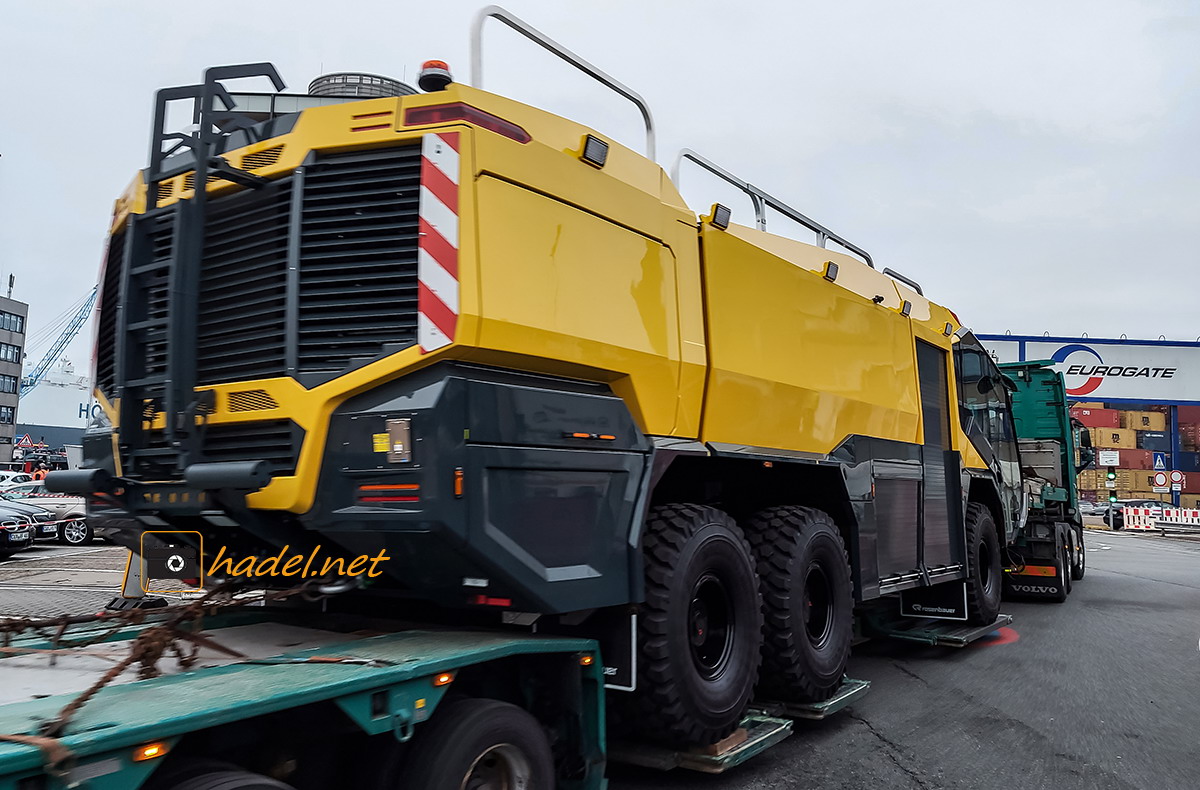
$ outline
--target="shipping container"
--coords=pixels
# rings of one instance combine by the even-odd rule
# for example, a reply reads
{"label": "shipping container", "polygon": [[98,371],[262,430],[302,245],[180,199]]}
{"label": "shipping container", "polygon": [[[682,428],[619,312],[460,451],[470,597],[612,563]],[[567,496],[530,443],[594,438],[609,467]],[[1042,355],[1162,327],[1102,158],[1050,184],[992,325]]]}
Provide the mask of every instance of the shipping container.
{"label": "shipping container", "polygon": [[1181,494],[1180,501],[1181,507],[1192,509],[1200,508],[1200,494],[1188,494]]}
{"label": "shipping container", "polygon": [[1120,466],[1124,468],[1138,470],[1148,470],[1153,468],[1153,452],[1150,450],[1134,449],[1124,449],[1119,450],[1120,458]]}
{"label": "shipping container", "polygon": [[1177,407],[1178,418],[1180,423],[1200,424],[1200,406],[1190,405],[1182,405]]}
{"label": "shipping container", "polygon": [[1171,440],[1170,435],[1164,432],[1156,431],[1136,431],[1137,448],[1158,452],[1169,452],[1171,449]]}
{"label": "shipping container", "polygon": [[1075,402],[1071,404],[1071,408],[1100,409],[1104,408],[1104,402]]}
{"label": "shipping container", "polygon": [[1106,427],[1098,427],[1091,431],[1093,445],[1100,448],[1113,449],[1137,449],[1137,439],[1136,432],[1130,429]]}
{"label": "shipping container", "polygon": [[[1077,487],[1081,490],[1095,490],[1098,486],[1098,477],[1096,471],[1089,469],[1079,473],[1077,477]],[[1103,484],[1101,479],[1099,486]]]}
{"label": "shipping container", "polygon": [[1193,451],[1189,452],[1182,452],[1178,454],[1176,464],[1174,468],[1184,472],[1200,472],[1200,452]]}
{"label": "shipping container", "polygon": [[1074,408],[1070,410],[1071,416],[1077,419],[1084,425],[1090,428],[1120,428],[1120,411],[1108,409]]}
{"label": "shipping container", "polygon": [[1166,416],[1160,413],[1148,411],[1120,411],[1121,427],[1142,431],[1153,431],[1160,432],[1166,430]]}

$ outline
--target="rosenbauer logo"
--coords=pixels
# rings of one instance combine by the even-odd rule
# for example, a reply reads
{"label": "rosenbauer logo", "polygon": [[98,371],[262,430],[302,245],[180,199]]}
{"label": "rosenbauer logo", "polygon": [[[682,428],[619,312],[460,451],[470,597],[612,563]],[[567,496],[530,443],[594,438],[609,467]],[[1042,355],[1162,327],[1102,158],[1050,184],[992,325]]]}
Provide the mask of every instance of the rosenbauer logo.
{"label": "rosenbauer logo", "polygon": [[[1066,364],[1065,376],[1074,378],[1087,377],[1080,385],[1066,388],[1067,395],[1078,396],[1087,395],[1093,392],[1108,378],[1154,378],[1169,379],[1174,377],[1178,369],[1174,367],[1155,367],[1132,365],[1105,365],[1100,354],[1091,347],[1080,344],[1070,344],[1060,348],[1051,357],[1054,362],[1061,365]],[[1068,358],[1080,353],[1085,354],[1086,363],[1079,364],[1077,355],[1074,362],[1068,364]],[[1072,383],[1069,377],[1068,384]]]}

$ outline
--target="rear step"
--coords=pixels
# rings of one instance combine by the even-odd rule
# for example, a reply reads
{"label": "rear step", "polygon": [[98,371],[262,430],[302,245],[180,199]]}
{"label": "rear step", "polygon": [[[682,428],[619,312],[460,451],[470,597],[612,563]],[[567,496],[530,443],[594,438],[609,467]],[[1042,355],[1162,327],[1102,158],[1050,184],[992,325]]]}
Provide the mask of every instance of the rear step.
{"label": "rear step", "polygon": [[995,621],[988,625],[978,626],[958,625],[950,622],[926,619],[880,620],[872,619],[868,626],[872,635],[922,643],[934,646],[962,648],[990,634],[1000,628],[1011,624],[1013,617],[1007,614],[1000,614]]}
{"label": "rear step", "polygon": [[681,768],[714,774],[722,773],[765,751],[793,733],[793,719],[820,720],[841,710],[864,695],[870,687],[870,682],[845,678],[833,698],[822,702],[807,703],[755,702],[737,730],[726,739],[710,746],[684,751],[644,743],[615,741],[609,744],[608,757],[610,761],[660,770]]}

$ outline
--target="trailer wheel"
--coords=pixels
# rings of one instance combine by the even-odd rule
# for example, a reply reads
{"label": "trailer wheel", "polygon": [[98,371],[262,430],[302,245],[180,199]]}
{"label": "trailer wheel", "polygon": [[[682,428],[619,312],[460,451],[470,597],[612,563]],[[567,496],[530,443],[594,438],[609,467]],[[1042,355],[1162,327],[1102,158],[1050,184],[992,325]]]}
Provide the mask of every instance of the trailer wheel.
{"label": "trailer wheel", "polygon": [[1075,580],[1082,580],[1086,572],[1086,549],[1084,537],[1082,530],[1077,531],[1073,529],[1071,531],[1074,538],[1074,548],[1075,548],[1071,570],[1071,577]]}
{"label": "trailer wheel", "polygon": [[1071,589],[1070,582],[1071,578],[1070,565],[1070,560],[1068,559],[1067,546],[1064,540],[1065,536],[1060,536],[1057,546],[1054,560],[1056,573],[1055,578],[1056,589],[1050,598],[1053,602],[1061,603],[1066,601]]}
{"label": "trailer wheel", "polygon": [[639,631],[637,691],[631,695],[626,712],[629,723],[647,738],[676,745],[691,746],[712,744],[734,732],[750,701],[759,668],[762,633],[761,600],[753,556],[744,535],[732,518],[715,508],[683,504],[654,507],[647,520],[643,538],[646,591],[638,621]]}
{"label": "trailer wheel", "polygon": [[295,790],[291,785],[269,777],[235,768],[206,771],[186,779],[171,786],[171,790]]}
{"label": "trailer wheel", "polygon": [[549,741],[539,722],[526,711],[514,705],[494,700],[470,698],[448,703],[438,710],[429,722],[420,726],[408,750],[408,758],[394,787],[400,790],[461,790],[465,788],[485,790],[554,790],[555,774]]}
{"label": "trailer wheel", "polygon": [[747,528],[757,561],[764,609],[763,661],[758,694],[783,701],[811,702],[829,699],[841,684],[850,653],[853,630],[853,606],[851,574],[844,542],[830,516],[812,507],[774,507],[757,513]]}
{"label": "trailer wheel", "polygon": [[1071,593],[1073,587],[1072,578],[1072,568],[1075,562],[1073,549],[1074,545],[1073,530],[1068,526],[1063,529],[1062,537],[1060,542],[1062,557],[1062,584],[1067,595]]}
{"label": "trailer wheel", "polygon": [[999,613],[1002,588],[1001,554],[994,519],[989,509],[980,503],[972,502],[967,505],[966,520],[967,557],[971,572],[966,581],[969,623],[977,625],[988,625],[995,621]]}

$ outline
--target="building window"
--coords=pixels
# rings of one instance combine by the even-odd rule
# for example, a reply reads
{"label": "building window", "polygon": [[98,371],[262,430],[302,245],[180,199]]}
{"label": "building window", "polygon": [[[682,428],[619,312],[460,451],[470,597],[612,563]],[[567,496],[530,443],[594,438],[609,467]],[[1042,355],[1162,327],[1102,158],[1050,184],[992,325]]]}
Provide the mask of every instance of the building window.
{"label": "building window", "polygon": [[18,379],[14,376],[0,375],[0,393],[7,393],[14,394],[18,392]]}
{"label": "building window", "polygon": [[24,333],[24,318],[25,317],[0,310],[0,329],[12,331],[20,333]]}
{"label": "building window", "polygon": [[21,363],[21,348],[12,344],[0,343],[0,361],[17,363]]}
{"label": "building window", "polygon": [[10,406],[0,406],[0,424],[13,424],[15,417],[15,408]]}

